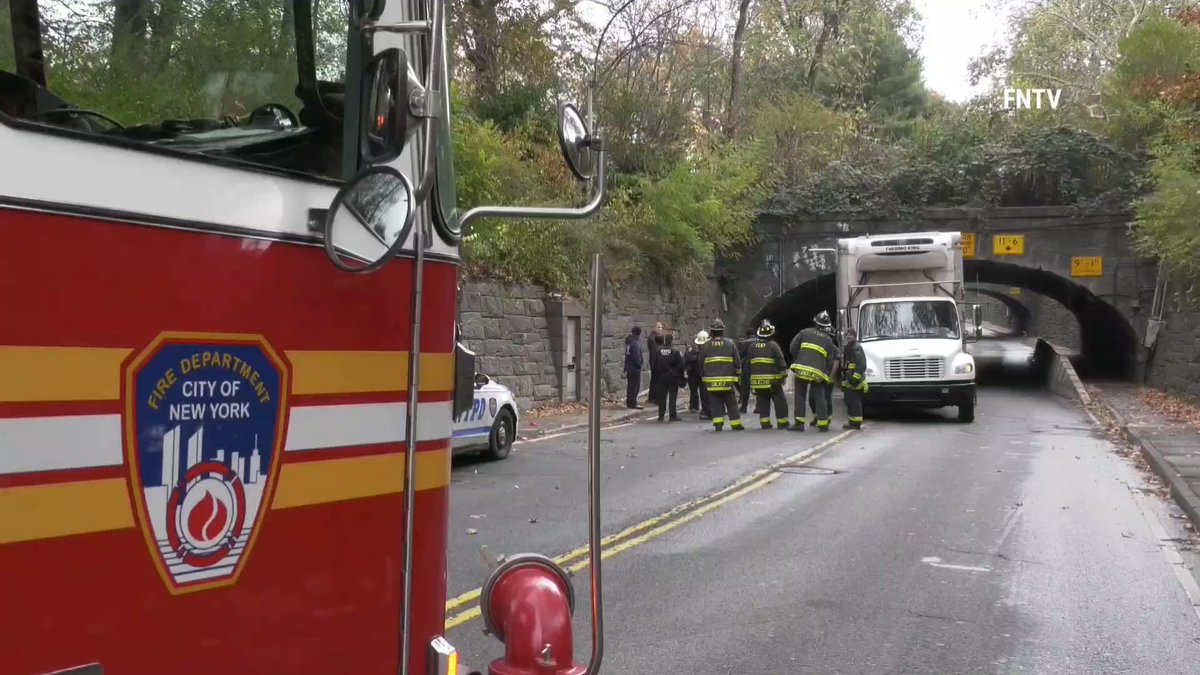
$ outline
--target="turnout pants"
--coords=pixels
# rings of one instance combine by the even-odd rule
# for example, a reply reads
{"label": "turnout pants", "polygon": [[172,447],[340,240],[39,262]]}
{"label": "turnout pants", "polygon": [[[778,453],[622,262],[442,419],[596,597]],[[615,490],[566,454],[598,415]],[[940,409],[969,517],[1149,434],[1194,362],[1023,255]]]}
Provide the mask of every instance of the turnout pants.
{"label": "turnout pants", "polygon": [[788,406],[782,383],[778,383],[768,387],[760,388],[753,390],[757,398],[755,412],[759,417],[761,428],[771,428],[771,408],[773,403],[778,427],[784,428],[789,426],[788,413]]}
{"label": "turnout pants", "polygon": [[726,418],[727,413],[730,420],[730,426],[735,429],[743,427],[740,416],[736,394],[733,388],[708,389],[708,396],[713,425],[715,429],[722,429]]}
{"label": "turnout pants", "polygon": [[832,414],[833,408],[832,400],[833,390],[832,384],[822,384],[822,386],[815,386],[810,389],[809,398],[809,409],[812,414],[812,419],[815,420],[817,415],[817,399],[820,394],[820,390],[824,390],[825,405],[825,409]]}
{"label": "turnout pants", "polygon": [[848,421],[848,426],[853,427],[861,427],[863,422],[863,390],[847,386],[843,386],[844,398],[847,409]]}
{"label": "turnout pants", "polygon": [[824,395],[824,389],[832,385],[823,382],[806,380],[799,378],[794,379],[795,428],[803,430],[805,423],[804,415],[805,403],[811,388],[815,390],[816,418],[816,427],[824,429],[828,429],[830,422],[830,411],[826,404],[826,399]]}

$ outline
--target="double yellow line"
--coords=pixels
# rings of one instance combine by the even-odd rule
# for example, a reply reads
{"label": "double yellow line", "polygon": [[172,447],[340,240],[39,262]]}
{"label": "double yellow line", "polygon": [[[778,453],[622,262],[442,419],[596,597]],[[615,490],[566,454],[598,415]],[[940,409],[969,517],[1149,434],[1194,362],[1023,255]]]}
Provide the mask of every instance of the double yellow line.
{"label": "double yellow line", "polygon": [[[853,432],[846,431],[821,443],[760,470],[751,473],[719,491],[679,505],[663,513],[640,522],[601,540],[601,560],[606,559],[633,548],[736,500],[777,480],[782,474],[778,471],[779,467],[815,460]],[[476,588],[447,601],[445,631],[460,626],[480,617],[481,611],[477,604],[464,610],[462,608],[478,600],[482,589]],[[581,546],[552,560],[574,574],[588,566],[588,546]]]}

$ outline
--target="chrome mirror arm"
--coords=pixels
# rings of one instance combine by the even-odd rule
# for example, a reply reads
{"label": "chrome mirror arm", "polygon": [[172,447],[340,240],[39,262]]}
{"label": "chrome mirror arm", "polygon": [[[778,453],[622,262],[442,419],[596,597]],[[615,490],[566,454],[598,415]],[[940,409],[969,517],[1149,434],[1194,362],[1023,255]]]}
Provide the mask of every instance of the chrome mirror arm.
{"label": "chrome mirror arm", "polygon": [[597,187],[588,203],[578,208],[540,207],[483,206],[475,207],[460,215],[460,227],[465,229],[469,223],[480,218],[498,218],[569,219],[573,220],[587,218],[599,211],[606,196],[606,153],[597,137],[592,140],[593,147],[600,147],[597,156],[598,168],[596,178]]}

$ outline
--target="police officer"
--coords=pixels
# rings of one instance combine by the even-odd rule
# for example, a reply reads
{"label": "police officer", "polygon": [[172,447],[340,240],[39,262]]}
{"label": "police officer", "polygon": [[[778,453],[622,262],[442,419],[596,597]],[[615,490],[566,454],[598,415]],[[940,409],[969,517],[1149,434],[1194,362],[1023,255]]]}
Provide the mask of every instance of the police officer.
{"label": "police officer", "polygon": [[[831,412],[827,407],[823,387],[832,387],[832,377],[837,365],[837,355],[833,341],[827,332],[820,327],[821,314],[814,318],[814,325],[800,331],[790,344],[792,359],[791,369],[796,378],[794,396],[795,411],[794,430],[804,431],[804,406],[809,388],[818,387],[816,422],[817,428],[823,432],[828,432]],[[826,314],[823,319],[829,320]]]}
{"label": "police officer", "polygon": [[655,336],[654,340],[658,347],[657,353],[652,362],[651,392],[658,407],[658,421],[663,421],[668,412],[670,421],[679,421],[676,403],[678,390],[681,384],[684,365],[682,355],[672,346],[673,336],[668,334]]}
{"label": "police officer", "polygon": [[765,318],[757,331],[757,338],[748,349],[749,371],[751,375],[751,387],[757,398],[755,411],[759,416],[761,427],[765,429],[771,428],[771,405],[774,404],[778,428],[783,429],[789,426],[787,401],[782,387],[788,372],[788,364],[781,348],[773,339],[775,327]]}
{"label": "police officer", "polygon": [[865,376],[866,362],[864,351],[857,339],[856,331],[852,328],[845,330],[845,344],[842,351],[842,367],[840,371],[840,385],[844,391],[844,397],[847,409],[848,421],[842,428],[846,429],[861,429],[863,421],[863,396],[868,390],[868,384]]}
{"label": "police officer", "polygon": [[707,389],[714,430],[719,432],[723,429],[726,412],[730,418],[730,426],[735,430],[743,430],[735,392],[741,373],[741,362],[736,344],[723,336],[724,330],[723,320],[715,319],[710,328],[710,339],[702,349],[702,383]]}
{"label": "police officer", "polygon": [[709,408],[707,389],[703,386],[701,372],[702,367],[701,352],[703,347],[709,340],[709,335],[707,331],[702,330],[697,333],[692,344],[688,348],[684,357],[686,374],[689,387],[689,410],[699,411],[699,419],[704,420],[711,419],[711,412]]}

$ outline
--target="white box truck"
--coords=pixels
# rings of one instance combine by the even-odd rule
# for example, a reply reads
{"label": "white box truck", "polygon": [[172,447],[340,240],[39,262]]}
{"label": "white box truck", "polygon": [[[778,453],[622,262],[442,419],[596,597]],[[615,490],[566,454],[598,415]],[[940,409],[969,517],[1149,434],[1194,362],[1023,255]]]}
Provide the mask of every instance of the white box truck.
{"label": "white box truck", "polygon": [[971,304],[971,318],[965,316],[962,241],[960,232],[927,232],[890,235],[862,236],[838,240],[837,284],[838,330],[854,327],[866,355],[869,390],[863,402],[874,409],[897,403],[934,407],[957,406],[959,421],[973,422],[976,401],[975,360],[966,350],[966,343],[979,340],[982,331],[980,306]]}

